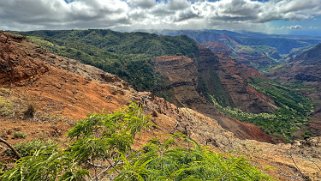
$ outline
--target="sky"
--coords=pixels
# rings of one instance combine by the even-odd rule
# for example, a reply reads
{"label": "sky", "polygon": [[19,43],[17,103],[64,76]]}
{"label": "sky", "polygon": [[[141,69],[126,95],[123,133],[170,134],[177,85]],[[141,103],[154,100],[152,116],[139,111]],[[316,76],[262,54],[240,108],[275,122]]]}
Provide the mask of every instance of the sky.
{"label": "sky", "polygon": [[236,31],[251,31],[274,34],[321,35],[321,0],[0,0],[0,29],[5,30],[15,30],[22,31],[52,29],[87,29],[94,28],[111,29],[125,31],[148,29],[222,29]]}

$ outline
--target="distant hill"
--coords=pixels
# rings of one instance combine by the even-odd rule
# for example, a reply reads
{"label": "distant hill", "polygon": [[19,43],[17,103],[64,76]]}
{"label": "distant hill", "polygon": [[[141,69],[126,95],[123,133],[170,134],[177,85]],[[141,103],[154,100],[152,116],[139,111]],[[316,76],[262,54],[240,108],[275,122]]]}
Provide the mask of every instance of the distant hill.
{"label": "distant hill", "polygon": [[160,34],[171,35],[175,36],[178,35],[186,35],[191,38],[195,40],[200,44],[205,46],[212,50],[215,53],[219,52],[223,52],[229,55],[237,61],[251,66],[259,69],[263,70],[277,64],[281,60],[283,56],[290,54],[291,52],[301,48],[313,46],[321,42],[321,38],[319,37],[296,36],[282,35],[271,35],[259,33],[243,32],[234,32],[223,30],[186,30],[172,31],[167,30],[159,32]]}
{"label": "distant hill", "polygon": [[318,44],[318,45],[304,52],[300,55],[297,58],[296,56],[296,60],[305,60],[300,63],[307,65],[310,64],[321,64],[321,44]]}
{"label": "distant hill", "polygon": [[316,46],[301,52],[297,56],[293,57],[285,64],[281,67],[275,70],[276,75],[281,77],[281,78],[300,81],[305,82],[321,82],[321,44],[316,45]]}

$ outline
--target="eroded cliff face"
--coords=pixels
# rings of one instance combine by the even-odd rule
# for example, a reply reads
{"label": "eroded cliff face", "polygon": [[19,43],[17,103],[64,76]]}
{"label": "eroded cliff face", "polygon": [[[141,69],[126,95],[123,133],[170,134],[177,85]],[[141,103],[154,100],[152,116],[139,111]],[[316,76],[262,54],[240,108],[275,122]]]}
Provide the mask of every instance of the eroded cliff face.
{"label": "eroded cliff face", "polygon": [[155,70],[167,79],[168,84],[164,90],[172,93],[172,102],[178,105],[182,105],[212,115],[216,113],[209,96],[214,96],[222,105],[240,108],[241,110],[254,113],[269,112],[273,112],[276,108],[275,103],[270,98],[259,92],[249,85],[248,80],[252,77],[262,77],[259,72],[242,64],[238,64],[234,61],[221,54],[217,56],[213,54],[210,50],[204,48],[200,48],[200,56],[193,60],[190,58],[182,56],[164,56],[155,58]]}
{"label": "eroded cliff face", "polygon": [[218,112],[214,106],[210,96],[214,96],[219,99],[221,103],[227,106],[236,106],[248,112],[266,112],[273,111],[273,102],[270,106],[266,101],[271,101],[265,96],[254,89],[247,84],[246,79],[252,76],[260,76],[256,71],[248,71],[243,75],[232,60],[224,60],[226,64],[222,65],[224,63],[210,51],[206,49],[201,49],[199,58],[194,60],[188,57],[182,56],[163,56],[155,58],[154,62],[155,70],[163,77],[167,80],[167,85],[159,90],[161,91],[169,93],[170,98],[168,100],[180,107],[186,107],[200,112],[217,120],[223,128],[235,133],[236,136],[242,139],[252,139],[270,142],[273,140],[254,124],[246,123],[227,117]]}
{"label": "eroded cliff face", "polygon": [[257,91],[252,87],[250,86],[248,82],[251,77],[263,77],[260,73],[254,69],[239,63],[237,63],[224,54],[219,54],[215,55],[209,50],[201,47],[200,56],[198,62],[198,69],[200,84],[203,88],[202,89],[203,92],[207,92],[207,94],[214,96],[222,105],[227,106],[236,107],[246,112],[258,113],[265,112],[273,112],[276,108],[275,103],[269,98],[263,94]]}
{"label": "eroded cliff face", "polygon": [[156,57],[154,61],[155,68],[156,72],[160,74],[166,79],[168,84],[160,91],[166,91],[170,93],[170,101],[179,106],[186,107],[208,114],[215,114],[216,111],[211,102],[207,101],[205,97],[200,94],[197,89],[198,83],[198,69],[196,63],[191,58],[184,56],[163,56],[159,57]]}

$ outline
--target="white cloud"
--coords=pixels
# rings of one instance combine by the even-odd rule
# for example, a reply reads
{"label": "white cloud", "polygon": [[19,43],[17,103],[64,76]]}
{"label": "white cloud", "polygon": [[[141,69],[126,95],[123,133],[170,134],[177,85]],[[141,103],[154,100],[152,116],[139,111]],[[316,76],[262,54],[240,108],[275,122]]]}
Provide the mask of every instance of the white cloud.
{"label": "white cloud", "polygon": [[293,30],[298,30],[304,28],[300,25],[291,25],[293,26],[289,26],[288,29]]}
{"label": "white cloud", "polygon": [[0,0],[0,28],[7,29],[21,30],[44,29],[96,28],[129,28],[146,29],[155,28],[188,29],[215,28],[223,29],[241,29],[250,30],[255,28],[263,31],[271,21],[278,20],[288,20],[286,21],[309,19],[321,15],[321,0],[272,0],[265,2],[253,0],[219,0],[215,1],[201,0],[164,0],[160,1],[152,0],[70,0],[66,1],[64,0]]}

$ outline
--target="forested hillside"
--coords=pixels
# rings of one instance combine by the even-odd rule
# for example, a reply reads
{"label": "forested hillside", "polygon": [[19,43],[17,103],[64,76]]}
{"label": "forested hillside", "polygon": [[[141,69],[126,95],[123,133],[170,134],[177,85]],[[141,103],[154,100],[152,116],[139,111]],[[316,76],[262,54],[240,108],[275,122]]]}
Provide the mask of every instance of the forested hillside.
{"label": "forested hillside", "polygon": [[[138,90],[153,90],[163,84],[163,80],[155,72],[152,65],[152,58],[156,56],[165,55],[184,55],[192,57],[198,55],[198,49],[196,43],[186,36],[179,36],[175,37],[144,33],[122,33],[109,30],[71,30],[69,31],[37,31],[24,33],[33,41],[60,55],[79,60],[87,64],[93,65],[106,71],[117,75],[126,80]],[[36,38],[40,37],[44,39]]]}

